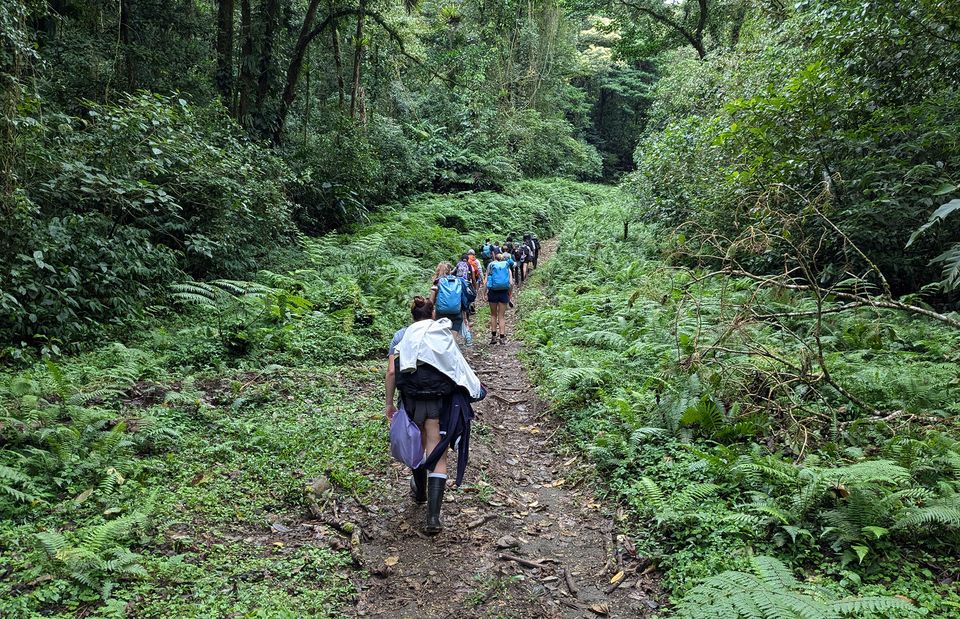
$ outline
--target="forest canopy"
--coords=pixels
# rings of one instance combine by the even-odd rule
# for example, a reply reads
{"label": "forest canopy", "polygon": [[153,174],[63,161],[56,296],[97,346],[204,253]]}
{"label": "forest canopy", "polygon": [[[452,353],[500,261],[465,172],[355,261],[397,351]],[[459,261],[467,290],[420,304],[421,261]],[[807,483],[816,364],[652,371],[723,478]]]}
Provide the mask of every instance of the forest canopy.
{"label": "forest canopy", "polygon": [[[47,3],[6,3],[2,10],[3,184],[2,290],[0,330],[16,349],[48,344],[47,350],[67,349],[104,323],[128,317],[154,301],[154,293],[185,274],[197,277],[242,277],[298,231],[315,234],[355,223],[382,204],[419,192],[499,188],[522,177],[556,176],[599,179],[605,167],[592,127],[588,87],[575,86],[605,71],[586,65],[579,44],[581,24],[556,3],[463,3],[364,1],[357,4],[293,0],[65,0]],[[619,140],[621,168],[634,144]]]}

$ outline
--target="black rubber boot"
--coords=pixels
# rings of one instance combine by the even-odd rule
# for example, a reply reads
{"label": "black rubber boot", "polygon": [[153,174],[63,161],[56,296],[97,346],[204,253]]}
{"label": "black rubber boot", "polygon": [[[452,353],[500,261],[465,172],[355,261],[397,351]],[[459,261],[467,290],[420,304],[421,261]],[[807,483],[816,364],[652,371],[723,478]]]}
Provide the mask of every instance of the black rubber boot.
{"label": "black rubber boot", "polygon": [[414,470],[410,483],[412,500],[418,504],[424,504],[427,500],[427,469],[422,466]]}
{"label": "black rubber boot", "polygon": [[440,519],[440,514],[446,482],[446,478],[434,477],[429,477],[427,486],[428,490],[428,505],[427,514],[424,532],[431,535],[439,533],[442,529],[442,525]]}

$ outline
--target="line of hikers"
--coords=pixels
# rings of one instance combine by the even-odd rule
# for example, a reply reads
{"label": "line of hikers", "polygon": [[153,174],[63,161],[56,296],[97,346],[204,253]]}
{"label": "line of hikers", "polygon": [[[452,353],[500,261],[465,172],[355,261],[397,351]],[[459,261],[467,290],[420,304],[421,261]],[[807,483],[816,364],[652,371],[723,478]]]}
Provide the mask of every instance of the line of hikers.
{"label": "line of hikers", "polygon": [[531,270],[537,267],[541,247],[536,235],[528,233],[516,242],[512,236],[501,242],[493,242],[488,237],[480,248],[478,261],[476,251],[472,249],[463,254],[454,267],[448,262],[439,263],[434,273],[431,296],[437,317],[450,318],[452,329],[460,334],[468,345],[473,341],[469,321],[470,314],[474,313],[476,300],[486,300],[490,306],[490,344],[506,343],[506,308],[514,306],[512,295],[514,288],[525,280]]}
{"label": "line of hikers", "polygon": [[443,261],[435,271],[431,297],[416,296],[410,307],[412,322],[395,333],[389,347],[386,377],[386,416],[391,425],[390,440],[392,454],[411,468],[410,489],[412,499],[418,504],[427,504],[424,532],[436,535],[442,528],[440,514],[447,477],[447,451],[456,450],[458,455],[456,486],[461,485],[468,459],[471,422],[474,416],[471,404],[484,398],[488,392],[464,357],[452,333],[460,332],[468,345],[471,341],[468,318],[478,297],[485,297],[491,308],[491,344],[506,341],[505,314],[515,288],[539,262],[540,243],[534,235],[528,233],[518,243],[511,238],[502,243],[493,243],[488,238],[480,249],[482,268],[473,249],[463,255],[455,267]]}

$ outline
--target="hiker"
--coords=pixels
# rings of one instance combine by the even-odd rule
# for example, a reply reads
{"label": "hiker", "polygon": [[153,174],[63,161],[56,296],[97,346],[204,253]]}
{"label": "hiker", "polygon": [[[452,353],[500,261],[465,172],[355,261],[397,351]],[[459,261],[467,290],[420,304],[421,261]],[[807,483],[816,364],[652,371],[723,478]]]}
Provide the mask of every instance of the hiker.
{"label": "hiker", "polygon": [[489,238],[485,239],[481,248],[481,257],[483,264],[483,270],[485,270],[487,266],[493,259],[495,254],[494,247]]}
{"label": "hiker", "polygon": [[434,305],[429,299],[419,296],[414,298],[411,307],[412,323],[396,332],[390,344],[386,377],[386,416],[389,423],[397,412],[396,391],[400,392],[402,409],[419,428],[426,458],[420,466],[412,471],[410,483],[412,499],[418,504],[428,503],[424,531],[429,534],[439,533],[442,529],[440,514],[447,477],[447,452],[455,444],[458,454],[456,487],[462,484],[469,453],[470,423],[474,415],[470,403],[483,399],[487,392],[455,344],[446,319],[434,320]]}
{"label": "hiker", "polygon": [[515,258],[518,264],[519,281],[520,283],[524,282],[527,275],[527,268],[530,256],[529,251],[529,247],[524,243],[520,243],[515,246]]}
{"label": "hiker", "polygon": [[528,255],[527,263],[530,271],[536,268],[537,252],[537,247],[535,242],[534,242],[532,233],[526,233],[523,238],[523,244],[527,247]]}
{"label": "hiker", "polygon": [[506,332],[505,317],[507,306],[512,303],[511,298],[511,292],[514,282],[511,266],[506,259],[507,254],[501,253],[496,256],[496,260],[490,263],[487,270],[486,277],[487,298],[490,308],[490,317],[491,345],[496,344],[498,339],[498,327],[499,329],[499,342],[503,345],[506,341]]}
{"label": "hiker", "polygon": [[472,248],[468,253],[468,263],[471,269],[472,280],[476,294],[481,297],[483,296],[483,269],[476,257],[475,252]]}
{"label": "hiker", "polygon": [[453,273],[453,267],[447,262],[442,262],[437,265],[434,275],[430,301],[433,305],[437,318],[448,318],[454,331],[463,333],[464,321],[466,317],[466,312],[471,302],[465,281]]}
{"label": "hiker", "polygon": [[536,235],[530,234],[531,247],[533,251],[533,255],[532,262],[533,268],[536,269],[538,265],[538,262],[541,249],[541,245]]}
{"label": "hiker", "polygon": [[471,268],[468,261],[469,253],[463,253],[460,258],[455,267],[455,275],[458,277],[469,280],[471,276]]}

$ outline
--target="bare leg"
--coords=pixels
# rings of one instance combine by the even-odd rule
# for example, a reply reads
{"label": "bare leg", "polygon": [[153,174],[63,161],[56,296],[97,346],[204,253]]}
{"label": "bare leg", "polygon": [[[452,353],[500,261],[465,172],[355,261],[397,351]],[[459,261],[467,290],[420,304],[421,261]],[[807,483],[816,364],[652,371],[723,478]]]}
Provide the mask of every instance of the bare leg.
{"label": "bare leg", "polygon": [[[439,420],[435,419],[427,419],[425,422],[422,435],[422,440],[427,455],[431,454],[440,441],[440,431]],[[432,472],[445,475],[447,472],[447,462],[446,453],[437,462]]]}
{"label": "bare leg", "polygon": [[497,310],[499,326],[501,335],[506,335],[506,320],[505,322],[506,308],[507,310],[506,304],[498,304]]}

